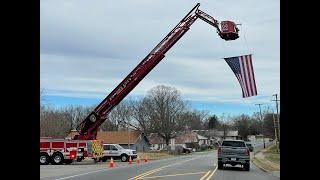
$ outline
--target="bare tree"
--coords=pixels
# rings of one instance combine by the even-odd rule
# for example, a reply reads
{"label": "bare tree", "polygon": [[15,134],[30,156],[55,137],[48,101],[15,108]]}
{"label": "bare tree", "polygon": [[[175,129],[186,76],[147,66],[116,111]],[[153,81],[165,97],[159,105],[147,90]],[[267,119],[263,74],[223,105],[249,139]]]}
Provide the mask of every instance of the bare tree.
{"label": "bare tree", "polygon": [[275,137],[275,133],[274,126],[273,117],[277,115],[276,114],[268,113],[264,115],[263,122],[263,134],[268,137],[270,137],[274,139]]}
{"label": "bare tree", "polygon": [[213,116],[210,116],[206,119],[205,124],[206,125],[204,125],[206,129],[217,129],[219,126],[219,122],[220,124],[218,117],[215,115],[211,115]]}
{"label": "bare tree", "polygon": [[142,131],[147,134],[149,134],[152,130],[152,125],[151,116],[149,115],[148,103],[147,99],[143,98],[145,99],[139,100],[130,100],[129,103],[130,108],[132,111],[132,120],[131,124],[135,124],[136,129],[138,129]]}
{"label": "bare tree", "polygon": [[43,117],[40,122],[40,136],[46,136],[62,138],[66,136],[69,132],[70,127],[69,122],[65,113],[62,112],[54,109],[50,107],[46,107],[45,111],[43,113]]}
{"label": "bare tree", "polygon": [[175,132],[179,129],[179,124],[177,120],[181,118],[182,114],[185,110],[185,102],[183,101],[181,96],[177,89],[161,85],[155,87],[148,91],[147,95],[144,100],[144,103],[146,103],[146,107],[148,110],[148,115],[151,121],[151,127],[152,131],[157,132],[165,141],[168,146],[170,139],[174,137]]}
{"label": "bare tree", "polygon": [[67,119],[69,122],[70,126],[70,130],[73,129],[75,129],[86,117],[90,112],[94,109],[95,105],[93,106],[84,106],[78,105],[76,106],[72,105],[68,105],[70,106],[63,107],[60,111],[66,114]]}
{"label": "bare tree", "polygon": [[[131,122],[132,114],[132,108],[127,101],[122,101],[124,102],[119,103],[111,112],[107,121],[106,119],[106,124],[104,124],[103,129],[108,130],[117,130],[120,128],[127,128],[131,126],[135,126],[133,127],[138,128]],[[113,127],[114,128],[108,128],[107,125],[109,125]]]}
{"label": "bare tree", "polygon": [[44,89],[40,89],[40,122],[44,117],[45,105],[44,104],[45,98],[45,94]]}
{"label": "bare tree", "polygon": [[208,114],[208,112],[207,111],[191,110],[193,111],[188,110],[182,114],[180,120],[179,118],[178,124],[179,128],[177,129],[183,130],[181,129],[188,130],[195,130],[204,129],[205,127],[205,119],[207,118]]}
{"label": "bare tree", "polygon": [[219,121],[217,129],[221,131],[223,131],[223,139],[225,139],[230,129],[232,128],[230,122],[228,121],[226,121],[226,119],[230,120],[231,119],[230,117],[226,118],[225,113],[221,113],[223,114],[219,117],[220,121]]}
{"label": "bare tree", "polygon": [[237,131],[238,130],[240,136],[242,136],[245,140],[250,133],[249,128],[250,118],[251,120],[250,116],[243,114],[234,118],[234,127]]}

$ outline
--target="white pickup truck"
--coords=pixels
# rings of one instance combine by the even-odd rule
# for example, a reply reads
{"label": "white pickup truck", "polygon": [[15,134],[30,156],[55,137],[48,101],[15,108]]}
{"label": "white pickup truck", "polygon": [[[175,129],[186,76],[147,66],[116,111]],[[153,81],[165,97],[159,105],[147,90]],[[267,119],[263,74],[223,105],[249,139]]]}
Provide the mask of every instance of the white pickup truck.
{"label": "white pickup truck", "polygon": [[130,156],[132,160],[136,158],[137,158],[137,154],[135,150],[129,149],[125,149],[121,146],[118,144],[103,144],[104,151],[103,156],[101,159],[104,163],[107,159],[111,159],[111,157],[114,159],[119,159],[123,162],[125,162],[129,160],[129,158]]}

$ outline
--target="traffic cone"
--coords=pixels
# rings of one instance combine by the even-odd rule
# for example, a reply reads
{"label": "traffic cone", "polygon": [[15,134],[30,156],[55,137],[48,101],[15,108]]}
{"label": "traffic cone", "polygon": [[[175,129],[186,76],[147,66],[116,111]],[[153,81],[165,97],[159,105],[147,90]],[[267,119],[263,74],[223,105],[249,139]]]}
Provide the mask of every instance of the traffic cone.
{"label": "traffic cone", "polygon": [[136,160],[136,164],[139,164],[140,162],[140,160],[139,155]]}
{"label": "traffic cone", "polygon": [[113,168],[114,166],[114,162],[112,156],[111,159],[109,162],[109,168]]}
{"label": "traffic cone", "polygon": [[132,160],[130,155],[129,158],[129,162],[128,163],[129,165],[132,164]]}

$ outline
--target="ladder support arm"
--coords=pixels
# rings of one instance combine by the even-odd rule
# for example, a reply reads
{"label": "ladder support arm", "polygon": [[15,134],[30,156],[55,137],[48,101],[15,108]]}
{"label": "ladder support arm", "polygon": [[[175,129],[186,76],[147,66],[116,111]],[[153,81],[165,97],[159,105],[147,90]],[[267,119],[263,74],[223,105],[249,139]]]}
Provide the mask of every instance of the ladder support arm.
{"label": "ladder support arm", "polygon": [[218,21],[213,18],[202,11],[198,9],[201,3],[198,3],[167,35],[129,74],[88,116],[81,122],[77,128],[79,135],[75,136],[74,139],[82,139],[87,140],[96,139],[97,131],[101,125],[108,117],[108,115],[114,107],[120,103],[138,84],[165,56],[165,54],[185,33],[189,30],[191,25],[199,18],[203,20],[213,26],[217,28],[219,32]]}

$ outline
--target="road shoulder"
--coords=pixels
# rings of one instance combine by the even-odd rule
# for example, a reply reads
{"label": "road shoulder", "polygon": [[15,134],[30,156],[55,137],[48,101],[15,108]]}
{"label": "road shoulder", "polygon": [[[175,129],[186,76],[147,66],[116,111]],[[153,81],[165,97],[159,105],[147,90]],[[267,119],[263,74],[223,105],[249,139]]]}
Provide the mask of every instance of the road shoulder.
{"label": "road shoulder", "polygon": [[257,167],[263,171],[274,175],[275,176],[280,177],[280,162],[275,162],[271,161],[266,157],[270,154],[271,150],[270,149],[274,146],[271,146],[266,149],[262,149],[262,150],[258,152],[252,160],[252,161]]}

